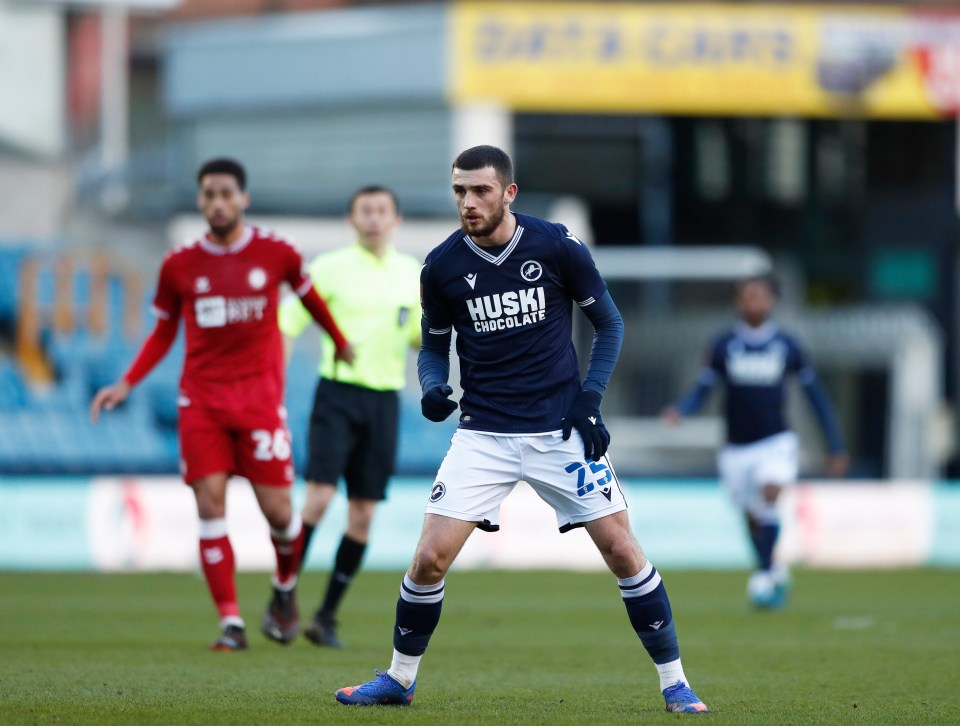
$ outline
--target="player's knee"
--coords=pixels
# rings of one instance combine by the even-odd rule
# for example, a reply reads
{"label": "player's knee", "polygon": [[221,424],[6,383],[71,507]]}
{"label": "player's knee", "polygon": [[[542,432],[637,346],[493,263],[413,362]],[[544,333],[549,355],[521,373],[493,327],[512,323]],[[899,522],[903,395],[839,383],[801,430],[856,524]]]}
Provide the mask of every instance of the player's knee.
{"label": "player's knee", "polygon": [[780,494],[782,487],[777,484],[767,484],[762,487],[762,497],[764,502],[771,504],[776,502]]}
{"label": "player's knee", "polygon": [[225,504],[208,499],[202,499],[198,497],[197,502],[198,515],[201,520],[219,519],[225,517]]}
{"label": "player's knee", "polygon": [[624,535],[612,539],[604,543],[601,553],[613,572],[629,572],[633,574],[641,569],[646,561],[641,549],[632,536]]}
{"label": "player's knee", "polygon": [[365,538],[368,534],[372,523],[374,512],[373,508],[358,508],[350,511],[348,518],[348,529],[351,534]]}
{"label": "player's knee", "polygon": [[411,578],[418,584],[431,584],[440,581],[444,576],[452,561],[450,557],[434,546],[421,546],[416,553],[410,571]]}
{"label": "player's knee", "polygon": [[193,491],[196,501],[200,519],[218,519],[225,517],[226,503],[226,492],[227,480],[225,475],[219,474],[212,474],[189,483]]}
{"label": "player's knee", "polygon": [[305,522],[311,525],[316,525],[323,517],[336,490],[331,486],[321,485],[308,485],[307,490],[307,496],[302,511],[302,515]]}
{"label": "player's knee", "polygon": [[196,488],[195,493],[199,518],[203,520],[218,519],[225,517],[225,499],[217,496],[215,493]]}
{"label": "player's knee", "polygon": [[284,530],[289,526],[292,515],[292,508],[290,502],[277,502],[275,503],[263,504],[261,508],[265,518],[272,530]]}

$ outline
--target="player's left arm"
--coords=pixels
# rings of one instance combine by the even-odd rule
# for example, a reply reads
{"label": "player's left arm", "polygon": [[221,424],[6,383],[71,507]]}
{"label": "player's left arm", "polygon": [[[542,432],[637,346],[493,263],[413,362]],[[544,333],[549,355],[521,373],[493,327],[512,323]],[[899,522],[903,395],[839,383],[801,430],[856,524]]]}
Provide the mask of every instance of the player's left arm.
{"label": "player's left arm", "polygon": [[827,471],[832,476],[841,477],[845,474],[849,464],[849,459],[834,409],[826,390],[804,352],[794,341],[790,341],[792,367],[813,409],[827,441],[830,454],[827,463]]}
{"label": "player's left arm", "polygon": [[569,439],[573,428],[577,429],[583,439],[585,458],[596,461],[606,454],[611,438],[600,413],[602,398],[619,356],[624,332],[623,320],[609,293],[604,291],[600,298],[581,308],[594,327],[594,337],[586,376],[579,392],[563,421],[562,432],[564,440]]}
{"label": "player's left arm", "polygon": [[600,410],[602,398],[620,353],[624,331],[623,320],[586,246],[565,228],[560,226],[564,235],[560,242],[560,261],[567,291],[593,325],[594,333],[587,373],[580,390],[571,407],[564,417],[562,427],[563,439],[568,439],[575,427],[584,441],[584,452],[587,459],[596,460],[605,455],[610,442],[610,435],[603,422]]}

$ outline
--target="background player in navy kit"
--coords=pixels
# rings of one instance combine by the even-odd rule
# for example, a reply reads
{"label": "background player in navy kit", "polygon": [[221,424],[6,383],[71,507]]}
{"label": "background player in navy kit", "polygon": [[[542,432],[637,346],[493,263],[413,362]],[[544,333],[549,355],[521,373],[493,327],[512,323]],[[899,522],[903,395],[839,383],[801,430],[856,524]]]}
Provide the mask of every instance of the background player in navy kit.
{"label": "background player in navy kit", "polygon": [[[366,684],[337,690],[337,701],[351,705],[409,704],[413,697],[419,663],[440,617],[446,572],[474,529],[497,530],[499,505],[521,478],[555,509],[561,533],[583,525],[617,579],[630,621],[656,665],[668,711],[696,713],[708,710],[688,686],[681,664],[670,604],[659,574],[647,560],[631,532],[622,491],[605,453],[610,440],[600,414],[601,398],[620,351],[623,322],[586,247],[563,226],[510,211],[517,192],[510,157],[497,147],[481,146],[462,152],[453,163],[452,182],[462,227],[429,254],[421,273],[423,343],[418,362],[424,416],[441,422],[457,409],[448,380],[451,331],[456,328],[462,390],[460,425],[435,480],[414,559],[403,580],[396,610],[393,657],[389,670]],[[572,305],[575,301],[596,328],[588,371],[582,386],[572,336]]]}
{"label": "background player in navy kit", "polygon": [[693,389],[663,414],[671,425],[702,407],[715,384],[722,381],[726,388],[725,413],[728,443],[717,456],[720,475],[736,505],[744,511],[758,566],[750,579],[747,591],[754,603],[761,607],[776,607],[783,603],[787,587],[786,569],[773,565],[773,551],[779,535],[780,519],[777,503],[782,488],[793,483],[797,476],[797,436],[787,428],[784,411],[787,376],[796,374],[811,403],[827,439],[830,452],[826,470],[831,476],[840,477],[846,473],[848,459],[830,401],[803,351],[793,337],[785,333],[769,318],[777,298],[777,283],[770,276],[758,276],[739,282],[735,301],[742,320],[715,340],[707,350],[705,364]]}

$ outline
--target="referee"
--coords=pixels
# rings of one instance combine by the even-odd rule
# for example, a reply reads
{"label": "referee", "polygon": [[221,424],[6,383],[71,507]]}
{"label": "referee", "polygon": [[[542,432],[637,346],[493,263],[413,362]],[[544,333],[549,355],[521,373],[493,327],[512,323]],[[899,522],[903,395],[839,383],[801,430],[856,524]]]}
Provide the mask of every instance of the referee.
{"label": "referee", "polygon": [[[333,346],[324,344],[308,436],[307,496],[303,511],[304,542],[301,563],[306,560],[310,540],[334,495],[341,475],[345,480],[348,499],[348,523],[338,549],[323,602],[304,632],[307,638],[319,646],[343,647],[337,635],[336,613],[347,588],[362,562],[376,505],[385,498],[387,485],[395,464],[399,417],[399,390],[404,387],[407,348],[420,349],[419,284],[420,261],[409,255],[396,251],[389,240],[402,219],[394,192],[383,186],[365,186],[352,194],[347,220],[357,233],[357,243],[316,257],[309,266],[314,285],[343,329],[350,330],[355,359],[351,367],[336,364]],[[290,340],[299,336],[312,320],[298,299],[290,298],[279,308],[280,329]]]}

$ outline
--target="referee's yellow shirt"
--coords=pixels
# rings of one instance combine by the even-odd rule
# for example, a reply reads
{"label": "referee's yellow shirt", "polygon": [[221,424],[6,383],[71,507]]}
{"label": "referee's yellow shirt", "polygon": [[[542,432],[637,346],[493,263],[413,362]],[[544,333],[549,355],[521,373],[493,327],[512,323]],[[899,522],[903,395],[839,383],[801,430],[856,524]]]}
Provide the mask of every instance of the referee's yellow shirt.
{"label": "referee's yellow shirt", "polygon": [[[359,245],[354,245],[318,255],[310,264],[309,271],[317,291],[325,300],[344,335],[354,348],[356,358],[352,365],[334,361],[334,347],[328,336],[324,335],[319,372],[325,378],[377,390],[399,390],[404,387],[407,349],[420,346],[420,322],[419,277],[421,264],[416,258],[389,247],[381,259]],[[314,320],[296,296],[290,296],[279,307],[279,326],[284,335],[296,339]]]}

